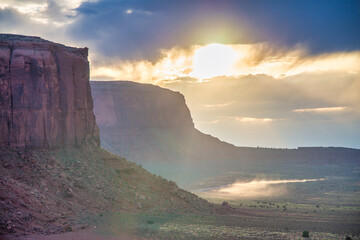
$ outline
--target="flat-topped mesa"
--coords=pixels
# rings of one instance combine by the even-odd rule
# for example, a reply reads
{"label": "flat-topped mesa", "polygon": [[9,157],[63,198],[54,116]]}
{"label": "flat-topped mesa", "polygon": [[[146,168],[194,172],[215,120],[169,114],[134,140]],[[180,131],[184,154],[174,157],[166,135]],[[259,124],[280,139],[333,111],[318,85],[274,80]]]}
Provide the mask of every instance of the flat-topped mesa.
{"label": "flat-topped mesa", "polygon": [[91,82],[93,97],[97,104],[94,110],[97,117],[97,121],[98,125],[103,127],[112,132],[125,132],[149,129],[171,129],[177,132],[183,132],[187,130],[193,130],[194,126],[191,116],[190,111],[186,105],[184,96],[180,93],[171,91],[157,86],[126,81],[101,81],[97,82]]}
{"label": "flat-topped mesa", "polygon": [[88,48],[74,48],[55,43],[36,37],[7,34],[0,34],[0,145],[17,146],[42,146],[46,147],[79,146],[86,144],[99,146],[99,133],[93,110],[93,103],[89,81],[89,63],[87,59],[88,53]]}

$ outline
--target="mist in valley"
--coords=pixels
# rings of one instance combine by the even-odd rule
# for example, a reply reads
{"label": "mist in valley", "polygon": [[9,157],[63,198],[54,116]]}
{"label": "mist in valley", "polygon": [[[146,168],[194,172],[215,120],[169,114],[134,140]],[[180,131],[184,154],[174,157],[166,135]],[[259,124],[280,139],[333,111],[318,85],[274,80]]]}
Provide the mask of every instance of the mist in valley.
{"label": "mist in valley", "polygon": [[249,182],[245,182],[237,181],[229,185],[211,188],[197,190],[211,197],[214,197],[228,199],[248,199],[271,198],[275,199],[281,197],[286,194],[289,194],[287,184],[296,183],[306,183],[308,182],[323,181],[327,179],[324,178],[320,179],[301,179],[279,180],[263,180],[259,179],[253,180]]}

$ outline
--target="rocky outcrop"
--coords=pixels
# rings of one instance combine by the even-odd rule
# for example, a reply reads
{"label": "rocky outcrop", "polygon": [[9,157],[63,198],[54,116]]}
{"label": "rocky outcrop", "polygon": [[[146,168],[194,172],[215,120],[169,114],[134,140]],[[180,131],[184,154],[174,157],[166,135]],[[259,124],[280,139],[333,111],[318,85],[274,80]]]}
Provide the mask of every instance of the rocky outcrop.
{"label": "rocky outcrop", "polygon": [[99,135],[93,112],[93,104],[89,82],[89,64],[87,58],[88,48],[74,48],[50,42],[37,37],[32,37],[7,34],[0,34],[0,145],[19,146],[45,146],[50,147],[73,146],[80,146],[87,142],[93,145],[99,145]]}

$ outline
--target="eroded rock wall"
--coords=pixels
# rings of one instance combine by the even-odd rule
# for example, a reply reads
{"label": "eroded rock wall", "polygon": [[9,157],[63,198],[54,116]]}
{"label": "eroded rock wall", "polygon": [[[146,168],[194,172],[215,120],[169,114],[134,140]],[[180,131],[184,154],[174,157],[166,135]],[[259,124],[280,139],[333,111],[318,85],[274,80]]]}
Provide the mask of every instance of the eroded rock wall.
{"label": "eroded rock wall", "polygon": [[73,48],[47,41],[37,37],[33,37],[5,34],[0,34],[0,145],[19,146],[46,146],[50,147],[73,146],[80,146],[86,143],[99,146],[99,133],[93,111],[93,104],[89,82],[89,64],[87,58],[88,48]]}

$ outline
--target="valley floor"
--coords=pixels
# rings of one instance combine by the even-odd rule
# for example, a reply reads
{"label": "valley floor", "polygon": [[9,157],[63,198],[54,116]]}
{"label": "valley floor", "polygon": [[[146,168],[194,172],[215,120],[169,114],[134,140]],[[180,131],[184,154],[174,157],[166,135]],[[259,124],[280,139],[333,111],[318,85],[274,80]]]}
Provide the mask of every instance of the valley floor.
{"label": "valley floor", "polygon": [[360,209],[355,207],[315,205],[307,204],[278,203],[246,201],[234,201],[228,206],[224,206],[210,214],[170,212],[152,211],[139,213],[123,212],[105,212],[95,216],[83,216],[77,224],[85,224],[88,228],[78,231],[52,235],[45,235],[15,236],[4,238],[4,240],[58,240],[63,239],[90,240],[157,239],[161,240],[174,239],[240,239],[246,240],[255,239],[266,239],[270,240],[281,239],[287,240],[306,239],[302,237],[303,231],[310,231],[310,239],[325,240],[345,239],[347,235],[354,239],[359,240],[360,230]]}
{"label": "valley floor", "polygon": [[[204,239],[224,240],[231,239],[252,239],[283,240],[304,239],[302,235],[303,231],[309,231],[311,240],[331,240],[344,239],[349,236],[353,239],[360,240],[360,208],[357,197],[358,191],[353,186],[353,182],[339,186],[332,182],[307,187],[307,192],[317,193],[322,190],[327,192],[346,187],[347,192],[334,197],[302,202],[292,199],[277,201],[260,201],[215,199],[204,193],[193,194],[178,188],[176,184],[148,172],[138,165],[127,161],[102,149],[67,149],[57,150],[0,148],[0,152],[3,157],[0,169],[0,240],[119,240],[152,239],[165,240],[174,239],[178,240],[185,239],[197,240]],[[295,187],[296,192],[305,192],[304,188]],[[350,189],[353,194],[346,197]],[[228,203],[220,206],[224,200]]]}

